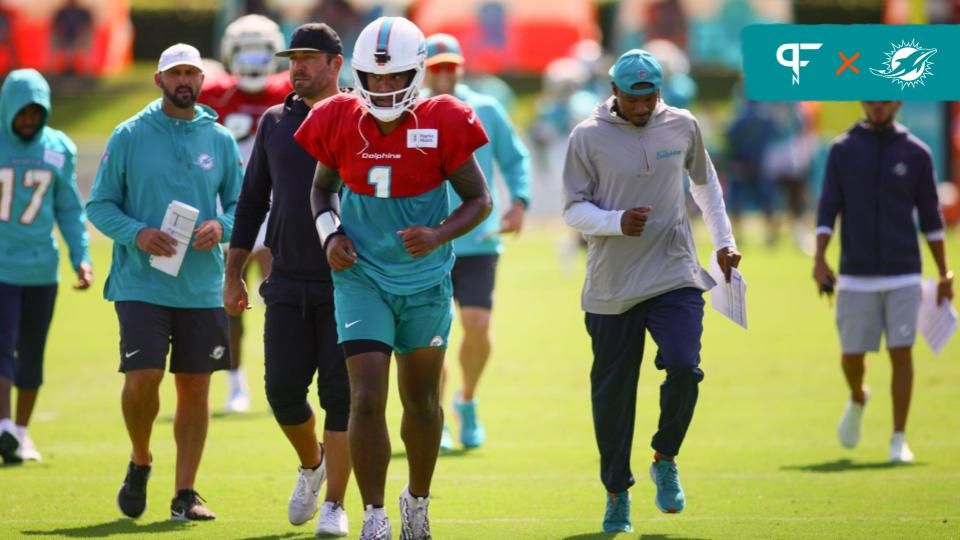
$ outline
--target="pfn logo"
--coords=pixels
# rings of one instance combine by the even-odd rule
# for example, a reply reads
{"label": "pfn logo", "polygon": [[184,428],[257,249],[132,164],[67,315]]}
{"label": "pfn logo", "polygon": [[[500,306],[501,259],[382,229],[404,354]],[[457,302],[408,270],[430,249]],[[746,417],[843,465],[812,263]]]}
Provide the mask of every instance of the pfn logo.
{"label": "pfn logo", "polygon": [[[821,48],[822,43],[783,43],[777,50],[776,56],[779,64],[786,67],[791,68],[794,74],[792,80],[792,85],[799,85],[800,79],[800,69],[809,64],[809,60],[800,60],[800,50],[817,50]],[[791,53],[789,58],[785,57],[787,52]]]}

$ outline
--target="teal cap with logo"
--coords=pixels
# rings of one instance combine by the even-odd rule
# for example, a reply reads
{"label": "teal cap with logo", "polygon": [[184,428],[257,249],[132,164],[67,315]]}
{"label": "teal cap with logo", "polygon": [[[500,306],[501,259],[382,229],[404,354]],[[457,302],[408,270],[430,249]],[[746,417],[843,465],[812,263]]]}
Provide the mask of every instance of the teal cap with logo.
{"label": "teal cap with logo", "polygon": [[464,59],[460,45],[457,39],[453,35],[442,33],[438,33],[430,36],[426,39],[427,50],[426,65],[431,66],[436,64],[445,63],[464,64]]}
{"label": "teal cap with logo", "polygon": [[[621,91],[634,95],[648,95],[660,89],[662,78],[662,70],[660,65],[653,55],[643,49],[632,49],[622,54],[610,69],[609,74],[616,85]],[[651,85],[640,88],[633,88],[633,86],[640,83],[647,83]]]}

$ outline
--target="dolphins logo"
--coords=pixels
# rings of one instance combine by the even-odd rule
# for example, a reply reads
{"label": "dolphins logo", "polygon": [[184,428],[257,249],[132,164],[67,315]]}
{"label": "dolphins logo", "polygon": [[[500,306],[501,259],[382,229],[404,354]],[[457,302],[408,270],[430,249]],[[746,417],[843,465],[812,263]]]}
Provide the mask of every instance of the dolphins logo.
{"label": "dolphins logo", "polygon": [[872,74],[889,79],[893,82],[900,85],[901,90],[907,87],[913,87],[924,84],[924,79],[933,74],[932,69],[933,63],[930,59],[938,50],[934,48],[923,49],[916,40],[910,42],[902,41],[899,45],[891,44],[892,50],[885,54],[886,58],[883,69],[869,68]]}

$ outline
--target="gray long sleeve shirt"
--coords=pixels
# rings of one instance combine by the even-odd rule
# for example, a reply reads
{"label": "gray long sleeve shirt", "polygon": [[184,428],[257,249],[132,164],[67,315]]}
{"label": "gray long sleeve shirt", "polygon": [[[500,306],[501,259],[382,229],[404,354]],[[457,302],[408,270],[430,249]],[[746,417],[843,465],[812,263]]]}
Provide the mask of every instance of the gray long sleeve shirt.
{"label": "gray long sleeve shirt", "polygon": [[[582,294],[582,309],[597,314],[620,314],[639,303],[672,290],[688,287],[708,290],[716,284],[698,262],[685,203],[683,172],[690,174],[692,193],[704,216],[716,248],[735,246],[715,171],[703,143],[699,125],[689,112],[659,103],[646,126],[638,127],[612,113],[613,97],[598,106],[592,115],[575,127],[570,137],[563,177],[565,202],[564,217],[566,222],[584,234],[588,245],[586,278]],[[651,207],[643,234],[639,236],[624,236],[620,230],[620,217],[625,210],[644,206]]]}

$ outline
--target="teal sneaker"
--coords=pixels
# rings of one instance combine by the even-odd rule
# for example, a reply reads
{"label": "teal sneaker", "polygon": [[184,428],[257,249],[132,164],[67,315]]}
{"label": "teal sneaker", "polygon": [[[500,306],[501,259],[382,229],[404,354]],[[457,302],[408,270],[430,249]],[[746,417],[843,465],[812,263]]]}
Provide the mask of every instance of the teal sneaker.
{"label": "teal sneaker", "polygon": [[467,402],[462,401],[460,392],[457,392],[454,402],[454,409],[461,422],[460,440],[465,448],[476,448],[482,446],[485,441],[485,431],[478,418],[476,400],[467,401]]}
{"label": "teal sneaker", "polygon": [[685,505],[685,499],[684,492],[679,480],[677,467],[674,461],[660,460],[651,464],[650,471],[651,479],[656,486],[655,504],[659,510],[665,513],[678,513],[682,511]]}
{"label": "teal sneaker", "polygon": [[440,447],[441,452],[448,452],[453,450],[454,446],[453,439],[448,425],[444,423],[441,436]]}
{"label": "teal sneaker", "polygon": [[630,512],[630,496],[628,491],[624,491],[616,494],[608,493],[605,513],[602,525],[604,533],[627,532],[632,532]]}

